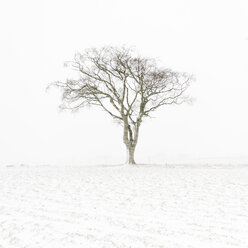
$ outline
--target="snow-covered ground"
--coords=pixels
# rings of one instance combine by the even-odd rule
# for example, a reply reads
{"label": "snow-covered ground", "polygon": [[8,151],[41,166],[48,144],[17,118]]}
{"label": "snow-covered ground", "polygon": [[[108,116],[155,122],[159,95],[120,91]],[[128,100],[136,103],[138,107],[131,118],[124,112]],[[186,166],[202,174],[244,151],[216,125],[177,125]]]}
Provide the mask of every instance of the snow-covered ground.
{"label": "snow-covered ground", "polygon": [[127,166],[69,167],[42,166],[30,167],[26,166],[0,167],[0,248],[7,248],[101,248],[124,247],[128,248],[153,247],[176,248],[205,247],[209,248],[248,247],[248,166],[181,166],[144,166],[135,167]]}

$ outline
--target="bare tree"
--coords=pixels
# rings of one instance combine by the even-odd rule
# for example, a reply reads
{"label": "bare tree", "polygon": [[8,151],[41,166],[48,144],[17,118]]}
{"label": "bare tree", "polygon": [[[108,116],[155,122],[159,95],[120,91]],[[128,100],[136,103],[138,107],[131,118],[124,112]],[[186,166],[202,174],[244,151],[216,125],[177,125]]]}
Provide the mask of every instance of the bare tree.
{"label": "bare tree", "polygon": [[126,147],[128,154],[127,163],[135,165],[134,154],[138,140],[140,127],[143,119],[150,116],[152,112],[162,106],[172,104],[179,104],[190,99],[184,94],[193,78],[192,76],[185,73],[180,73],[167,69],[158,68],[154,59],[145,58],[134,54],[130,48],[122,47],[105,47],[98,49],[94,48],[86,50],[84,53],[76,53],[74,60],[69,62],[73,69],[80,73],[78,79],[68,79],[64,82],[58,81],[51,84],[63,89],[62,102],[63,100],[62,108],[75,110],[88,105],[95,105],[99,106],[123,126],[123,141]]}

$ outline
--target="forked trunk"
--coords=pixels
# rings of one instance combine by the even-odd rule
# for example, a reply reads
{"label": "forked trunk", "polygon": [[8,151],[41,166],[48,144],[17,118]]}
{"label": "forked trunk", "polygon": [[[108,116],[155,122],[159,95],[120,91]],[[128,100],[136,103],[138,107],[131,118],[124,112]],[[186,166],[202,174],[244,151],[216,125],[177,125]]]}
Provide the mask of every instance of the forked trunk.
{"label": "forked trunk", "polygon": [[126,163],[128,164],[132,164],[132,165],[136,164],[134,157],[135,149],[137,144],[138,138],[139,129],[140,121],[136,126],[132,127],[130,126],[127,120],[128,119],[125,119],[124,124],[124,130],[123,137],[123,141],[126,147],[127,151],[127,158]]}

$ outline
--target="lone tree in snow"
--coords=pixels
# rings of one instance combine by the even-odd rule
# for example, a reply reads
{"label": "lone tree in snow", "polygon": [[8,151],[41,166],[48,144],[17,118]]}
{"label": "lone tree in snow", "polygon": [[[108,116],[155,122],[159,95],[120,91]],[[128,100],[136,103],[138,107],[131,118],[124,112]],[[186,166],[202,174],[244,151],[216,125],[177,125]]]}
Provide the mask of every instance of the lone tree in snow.
{"label": "lone tree in snow", "polygon": [[86,50],[85,52],[76,54],[73,61],[68,62],[79,74],[78,79],[68,79],[64,82],[58,81],[51,84],[62,89],[63,93],[62,98],[63,104],[60,106],[65,109],[76,110],[84,106],[95,105],[99,106],[123,126],[123,141],[126,147],[128,154],[127,163],[131,164],[135,164],[134,154],[138,140],[140,127],[144,118],[150,116],[152,112],[162,106],[172,104],[179,104],[190,99],[184,94],[193,78],[192,75],[176,72],[169,69],[159,68],[154,59],[142,57],[135,55],[131,49],[124,47],[104,47],[99,49],[94,48]]}

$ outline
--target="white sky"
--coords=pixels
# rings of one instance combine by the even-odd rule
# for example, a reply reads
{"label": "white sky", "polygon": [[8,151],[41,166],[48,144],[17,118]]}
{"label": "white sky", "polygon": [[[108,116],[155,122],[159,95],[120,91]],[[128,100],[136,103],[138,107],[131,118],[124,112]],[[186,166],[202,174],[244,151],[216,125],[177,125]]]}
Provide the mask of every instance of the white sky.
{"label": "white sky", "polygon": [[172,160],[176,162],[186,159],[211,157],[236,158],[248,157],[248,119],[247,115],[248,99],[248,2],[244,0],[212,0],[208,1],[198,0],[167,0],[142,1],[128,0],[124,1],[112,0],[77,0],[52,0],[34,1],[29,0],[17,1],[11,0],[0,3],[0,126],[0,164],[19,163],[40,164],[63,164],[112,163],[125,162],[125,148],[122,142],[122,130],[107,115],[97,108],[83,109],[79,114],[59,113],[58,108],[60,101],[59,91],[54,90],[46,93],[45,89],[48,83],[65,77],[70,74],[70,70],[63,67],[64,61],[71,59],[75,52],[92,46],[113,45],[125,45],[136,46],[141,54],[159,59],[160,63],[175,70],[193,73],[197,80],[191,87],[192,95],[197,99],[193,105],[166,107],[154,114],[155,118],[146,120],[141,128],[140,138],[136,153],[137,162],[151,162],[164,163]]}

